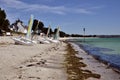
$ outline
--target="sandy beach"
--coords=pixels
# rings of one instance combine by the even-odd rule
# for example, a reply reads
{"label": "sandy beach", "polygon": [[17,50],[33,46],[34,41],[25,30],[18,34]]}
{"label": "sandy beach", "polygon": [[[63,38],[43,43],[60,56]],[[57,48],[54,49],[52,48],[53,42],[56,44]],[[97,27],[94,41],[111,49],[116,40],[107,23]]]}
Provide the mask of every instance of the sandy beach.
{"label": "sandy beach", "polygon": [[[66,57],[65,56],[67,52],[66,50],[67,44],[65,43],[57,44],[51,43],[53,44],[36,44],[32,46],[16,45],[15,46],[13,39],[12,41],[11,37],[0,37],[0,80],[69,80],[68,77],[68,75],[66,71],[65,61]],[[71,44],[75,50],[77,50],[79,53],[78,57],[82,57],[83,58],[82,62],[86,64],[87,66],[81,69],[93,71],[91,72],[98,74],[102,75],[101,76],[100,79],[94,78],[89,78],[86,80],[120,80],[120,74],[118,73],[117,73],[110,68],[96,60],[91,56],[77,46],[73,44]],[[81,80],[80,78],[79,80]]]}
{"label": "sandy beach", "polygon": [[36,44],[32,46],[16,45],[14,45],[14,41],[12,41],[10,37],[0,37],[0,80],[66,80],[67,78],[67,77],[64,66],[63,67],[64,58],[65,50],[64,52],[65,46],[66,44],[63,43],[62,45],[52,44]]}

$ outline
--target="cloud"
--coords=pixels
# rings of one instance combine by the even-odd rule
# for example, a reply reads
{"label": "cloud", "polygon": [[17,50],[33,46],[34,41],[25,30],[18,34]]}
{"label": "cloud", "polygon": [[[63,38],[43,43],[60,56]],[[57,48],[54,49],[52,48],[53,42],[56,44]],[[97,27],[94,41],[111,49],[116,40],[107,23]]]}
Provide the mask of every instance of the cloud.
{"label": "cloud", "polygon": [[78,13],[88,14],[92,14],[93,12],[84,8],[79,8],[81,9],[76,9],[75,12]]}
{"label": "cloud", "polygon": [[62,6],[50,6],[46,5],[34,4],[30,4],[17,0],[0,0],[0,2],[5,3],[0,5],[2,5],[8,7],[6,8],[11,8],[19,10],[19,9],[25,11],[38,11],[38,10],[42,12],[46,12],[60,14],[65,14],[65,8]]}
{"label": "cloud", "polygon": [[[23,9],[27,7],[27,4],[24,3],[18,0],[0,0],[1,4],[1,5],[5,6],[9,8],[19,9]],[[3,3],[3,4],[2,5],[2,3]]]}
{"label": "cloud", "polygon": [[[39,13],[52,13],[57,14],[64,15],[68,13],[75,13],[90,14],[94,12],[91,10],[101,8],[101,6],[99,7],[92,7],[87,9],[85,8],[73,8],[62,6],[51,6],[39,4],[32,4],[23,2],[19,0],[0,0],[1,5],[4,5],[5,7],[19,10],[26,12],[24,11],[29,12],[34,11],[32,12],[37,11],[39,11]],[[52,1],[54,0],[50,0]]]}
{"label": "cloud", "polygon": [[28,11],[38,11],[38,10],[42,12],[51,13],[61,14],[65,14],[65,7],[63,6],[53,6],[55,7],[44,5],[36,5],[38,4],[34,5],[28,6],[30,7],[25,10]]}

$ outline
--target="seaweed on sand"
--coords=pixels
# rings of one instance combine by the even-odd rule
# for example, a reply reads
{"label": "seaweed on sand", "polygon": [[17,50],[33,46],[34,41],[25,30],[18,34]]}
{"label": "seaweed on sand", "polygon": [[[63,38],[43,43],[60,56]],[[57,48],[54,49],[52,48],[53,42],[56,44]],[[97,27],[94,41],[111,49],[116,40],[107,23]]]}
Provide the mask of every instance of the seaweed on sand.
{"label": "seaweed on sand", "polygon": [[83,59],[78,57],[75,55],[79,53],[78,52],[74,50],[70,44],[68,43],[66,51],[67,51],[67,54],[65,56],[66,60],[65,58],[65,64],[67,71],[68,76],[68,80],[83,80],[87,79],[91,77],[100,79],[101,76],[98,74],[92,73],[91,71],[87,70],[83,70],[82,67],[86,67],[87,65],[80,61]]}

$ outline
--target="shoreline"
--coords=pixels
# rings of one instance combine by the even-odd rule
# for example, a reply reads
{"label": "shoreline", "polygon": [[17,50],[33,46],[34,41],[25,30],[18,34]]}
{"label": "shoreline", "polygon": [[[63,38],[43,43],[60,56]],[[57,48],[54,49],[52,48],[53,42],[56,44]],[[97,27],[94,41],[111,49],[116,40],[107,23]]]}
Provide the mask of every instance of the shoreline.
{"label": "shoreline", "polygon": [[[93,56],[93,58],[94,58],[100,62],[106,65],[107,66],[109,67],[107,68],[111,68],[116,72],[120,73],[120,69],[119,65],[112,63],[107,60],[101,58],[100,55],[94,54],[88,50],[85,50],[86,49],[82,46],[84,45],[79,44],[78,47],[80,47],[82,49],[89,55]],[[98,53],[102,55],[104,53]],[[118,56],[119,56],[119,55],[118,54]]]}
{"label": "shoreline", "polygon": [[78,79],[82,80],[86,80],[90,78],[93,78],[100,79],[101,76],[100,75],[95,73],[95,72],[92,71],[87,69],[82,69],[88,65],[86,64],[83,62],[82,63],[83,58],[81,57],[75,56],[79,54],[77,50],[76,52],[75,50],[71,44],[69,43],[67,43],[67,50],[66,48],[67,54],[65,55],[66,57],[66,59],[65,59],[67,71],[68,76],[68,80],[80,80]]}
{"label": "shoreline", "polygon": [[[113,68],[108,67],[108,66],[101,62],[97,60],[91,55],[90,55],[87,53],[81,48],[77,45],[73,43],[70,43],[75,50],[80,54],[76,56],[81,57],[83,58],[82,62],[88,65],[82,69],[87,69],[101,75],[101,76],[100,80],[107,80],[105,79],[110,80],[119,80],[120,79],[119,75],[120,77],[120,74],[119,73],[114,71]],[[86,80],[98,80],[100,79],[90,78],[88,79]]]}

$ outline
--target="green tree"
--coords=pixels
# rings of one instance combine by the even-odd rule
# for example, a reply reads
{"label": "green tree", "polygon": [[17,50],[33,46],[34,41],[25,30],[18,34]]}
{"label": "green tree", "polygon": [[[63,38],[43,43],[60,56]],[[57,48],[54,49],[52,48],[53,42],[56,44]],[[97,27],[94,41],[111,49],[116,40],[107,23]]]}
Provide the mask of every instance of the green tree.
{"label": "green tree", "polygon": [[[44,27],[42,30],[43,33],[47,34],[48,28]],[[49,35],[51,35],[53,32],[51,28],[50,29]]]}
{"label": "green tree", "polygon": [[38,20],[34,19],[32,29],[34,31],[36,31],[37,28],[39,23],[38,24]]}
{"label": "green tree", "polygon": [[60,37],[65,37],[66,35],[66,33],[62,31],[60,31]]}
{"label": "green tree", "polygon": [[57,28],[54,29],[54,34],[58,33],[57,32]]}
{"label": "green tree", "polygon": [[5,11],[0,8],[0,29],[5,31],[9,31],[11,30],[7,27],[11,24],[10,23],[8,19],[6,19],[6,15]]}
{"label": "green tree", "polygon": [[34,19],[32,29],[33,31],[37,30],[41,30],[45,27],[44,26],[43,22],[39,21],[36,19]]}
{"label": "green tree", "polygon": [[44,23],[40,21],[39,22],[38,29],[41,30],[44,28]]}

